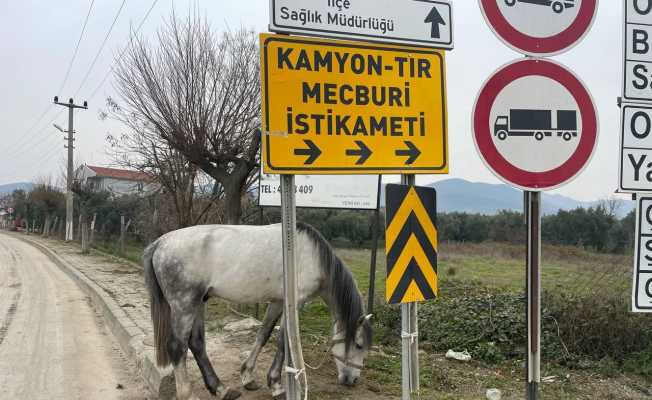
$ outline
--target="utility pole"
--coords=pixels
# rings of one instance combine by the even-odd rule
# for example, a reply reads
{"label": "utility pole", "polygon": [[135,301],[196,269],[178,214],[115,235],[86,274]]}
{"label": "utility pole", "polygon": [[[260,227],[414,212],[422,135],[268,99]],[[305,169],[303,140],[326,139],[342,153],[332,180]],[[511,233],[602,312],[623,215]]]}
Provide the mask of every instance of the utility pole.
{"label": "utility pole", "polygon": [[73,170],[74,166],[73,161],[74,139],[74,126],[73,122],[74,114],[74,109],[78,108],[83,109],[87,109],[87,102],[84,101],[83,106],[75,105],[73,100],[71,97],[68,103],[63,103],[59,102],[58,96],[54,96],[54,104],[66,107],[69,109],[68,131],[65,131],[55,124],[55,127],[68,135],[67,137],[68,145],[66,147],[68,151],[67,166],[67,180],[66,203],[66,228],[65,241],[72,241],[73,239],[74,226],[73,217],[73,194],[72,190],[73,180]]}

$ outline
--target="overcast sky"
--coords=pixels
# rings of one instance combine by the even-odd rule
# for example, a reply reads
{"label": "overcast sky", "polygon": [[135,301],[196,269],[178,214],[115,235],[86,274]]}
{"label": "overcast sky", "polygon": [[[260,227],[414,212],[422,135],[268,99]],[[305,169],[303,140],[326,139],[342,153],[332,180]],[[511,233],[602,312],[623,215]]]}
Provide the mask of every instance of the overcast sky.
{"label": "overcast sky", "polygon": [[[89,101],[89,109],[75,114],[76,154],[79,161],[91,164],[111,165],[105,153],[105,135],[121,133],[121,127],[99,119],[98,114],[107,96],[114,95],[111,77],[100,87],[116,55],[126,45],[131,25],[136,28],[152,4],[152,0],[127,1],[86,82],[80,87],[123,1],[119,0],[96,0],[69,77],[63,89],[59,90],[63,82],[91,2],[87,0],[46,1],[40,0],[0,0],[0,184],[22,181],[32,181],[40,177],[59,178],[65,161],[64,136],[51,126],[53,120],[63,127],[67,127],[67,115],[62,107],[50,105],[55,94],[64,100],[74,96],[76,102]],[[600,136],[597,150],[588,168],[574,181],[555,192],[583,200],[609,197],[617,187],[619,116],[616,100],[620,93],[622,30],[622,5],[621,1],[603,0],[600,4],[596,22],[584,41],[567,53],[553,58],[573,70],[585,83],[593,95],[600,116]],[[508,48],[493,35],[485,23],[476,0],[454,0],[455,49],[448,53],[447,63],[451,161],[451,174],[443,177],[419,176],[418,183],[425,183],[448,177],[493,183],[500,182],[484,166],[476,152],[471,135],[470,116],[476,94],[483,83],[498,67],[521,56]],[[268,0],[206,0],[184,1],[159,0],[143,27],[142,34],[152,36],[174,8],[181,17],[195,4],[204,12],[216,30],[246,26],[261,32],[267,31]]]}

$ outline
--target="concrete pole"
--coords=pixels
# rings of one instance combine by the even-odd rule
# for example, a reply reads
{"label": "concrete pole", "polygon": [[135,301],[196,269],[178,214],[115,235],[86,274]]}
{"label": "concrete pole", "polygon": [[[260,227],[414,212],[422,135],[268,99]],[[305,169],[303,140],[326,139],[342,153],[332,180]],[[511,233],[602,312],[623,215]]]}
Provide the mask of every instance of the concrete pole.
{"label": "concrete pole", "polygon": [[68,131],[63,131],[58,125],[54,124],[56,128],[68,134],[66,147],[68,151],[67,160],[67,173],[66,208],[66,226],[65,241],[74,241],[73,200],[73,191],[72,193],[74,160],[73,161],[74,141],[74,109],[76,108],[87,109],[87,102],[84,102],[83,106],[75,105],[73,99],[71,98],[68,103],[59,102],[58,96],[54,96],[54,103],[69,108],[68,123]]}
{"label": "concrete pole", "polygon": [[73,195],[72,188],[74,160],[73,161],[74,139],[74,125],[73,118],[74,108],[69,106],[68,130],[67,158],[67,180],[66,203],[66,234],[65,241],[73,241],[74,239],[73,203]]}

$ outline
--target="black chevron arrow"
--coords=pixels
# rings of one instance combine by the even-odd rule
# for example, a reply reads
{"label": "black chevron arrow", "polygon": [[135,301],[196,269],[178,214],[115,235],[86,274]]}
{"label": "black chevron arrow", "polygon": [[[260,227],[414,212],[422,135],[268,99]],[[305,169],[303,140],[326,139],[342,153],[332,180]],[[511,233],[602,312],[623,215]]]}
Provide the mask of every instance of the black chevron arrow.
{"label": "black chevron arrow", "polygon": [[446,22],[438,11],[436,7],[433,7],[423,22],[432,24],[431,29],[431,37],[434,39],[440,39],[440,25],[446,25]]}
{"label": "black chevron arrow", "polygon": [[359,149],[350,149],[346,150],[346,156],[357,156],[360,158],[356,161],[356,165],[363,165],[372,154],[372,151],[367,147],[363,141],[355,141],[355,142]]}
{"label": "black chevron arrow", "polygon": [[310,140],[304,140],[304,143],[309,147],[306,149],[300,149],[298,148],[294,150],[294,154],[298,156],[309,156],[304,163],[304,165],[308,165],[313,164],[322,153],[320,149]]}
{"label": "black chevron arrow", "polygon": [[408,148],[407,150],[396,150],[395,152],[396,156],[406,156],[409,158],[405,161],[405,165],[410,165],[414,163],[421,153],[419,149],[410,141],[404,141]]}

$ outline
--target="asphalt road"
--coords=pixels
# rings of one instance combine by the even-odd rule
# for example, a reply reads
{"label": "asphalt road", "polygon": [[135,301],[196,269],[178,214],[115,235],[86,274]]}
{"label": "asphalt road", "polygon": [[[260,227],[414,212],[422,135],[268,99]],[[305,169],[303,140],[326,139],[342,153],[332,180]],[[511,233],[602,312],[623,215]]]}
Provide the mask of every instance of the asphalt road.
{"label": "asphalt road", "polygon": [[42,253],[33,247],[14,237],[0,233],[0,399],[30,399],[34,400],[81,399],[112,400],[145,399],[145,393],[124,359],[115,341],[105,328],[100,317],[91,306],[87,297],[66,274]]}

